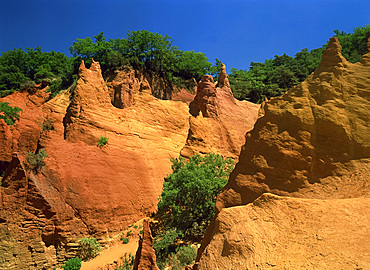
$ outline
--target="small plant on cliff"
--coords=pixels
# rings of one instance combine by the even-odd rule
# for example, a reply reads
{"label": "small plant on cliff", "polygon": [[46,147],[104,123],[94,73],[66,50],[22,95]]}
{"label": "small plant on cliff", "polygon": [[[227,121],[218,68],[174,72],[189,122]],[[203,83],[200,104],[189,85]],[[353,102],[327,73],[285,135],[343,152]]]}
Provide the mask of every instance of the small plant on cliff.
{"label": "small plant on cliff", "polygon": [[72,258],[66,261],[64,265],[61,266],[62,269],[69,270],[79,270],[81,267],[81,262],[82,260],[77,257],[73,258]]}
{"label": "small plant on cliff", "polygon": [[85,261],[93,258],[96,257],[101,249],[100,248],[100,243],[96,241],[98,240],[95,238],[81,238],[79,242],[79,255],[81,258],[81,259]]}
{"label": "small plant on cliff", "polygon": [[40,149],[38,153],[36,154],[32,152],[27,152],[26,157],[26,161],[32,170],[39,170],[45,165],[44,160],[48,155],[44,149]]}
{"label": "small plant on cliff", "polygon": [[124,237],[122,234],[120,238],[123,244],[125,244],[129,243],[129,238],[128,237]]}
{"label": "small plant on cliff", "polygon": [[12,107],[8,105],[10,103],[6,102],[0,102],[0,119],[4,119],[5,123],[9,125],[14,125],[15,121],[19,119],[20,115],[19,114],[19,112],[23,110],[17,107]]}
{"label": "small plant on cliff", "polygon": [[51,130],[55,130],[54,124],[51,118],[47,117],[46,116],[46,120],[45,118],[42,124],[42,130],[45,131]]}
{"label": "small plant on cliff", "polygon": [[108,143],[109,138],[102,136],[100,136],[98,141],[97,144],[98,147],[102,147]]}

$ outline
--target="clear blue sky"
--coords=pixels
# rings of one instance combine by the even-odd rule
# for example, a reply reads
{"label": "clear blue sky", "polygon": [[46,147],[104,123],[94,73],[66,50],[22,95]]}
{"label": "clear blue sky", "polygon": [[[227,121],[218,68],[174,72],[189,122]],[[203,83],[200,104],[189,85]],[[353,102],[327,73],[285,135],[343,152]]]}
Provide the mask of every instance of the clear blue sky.
{"label": "clear blue sky", "polygon": [[92,37],[102,31],[106,38],[123,38],[128,31],[143,29],[171,36],[176,46],[183,50],[203,51],[212,63],[216,57],[226,64],[228,68],[248,69],[251,61],[258,62],[285,53],[292,56],[304,48],[312,49],[320,47],[333,35],[333,30],[337,29],[341,31],[350,32],[356,27],[370,24],[370,1],[342,0],[231,0],[151,0],[88,0],[0,0],[0,52],[7,51],[11,49],[41,46],[43,51],[59,51],[69,54],[69,48],[77,38]]}

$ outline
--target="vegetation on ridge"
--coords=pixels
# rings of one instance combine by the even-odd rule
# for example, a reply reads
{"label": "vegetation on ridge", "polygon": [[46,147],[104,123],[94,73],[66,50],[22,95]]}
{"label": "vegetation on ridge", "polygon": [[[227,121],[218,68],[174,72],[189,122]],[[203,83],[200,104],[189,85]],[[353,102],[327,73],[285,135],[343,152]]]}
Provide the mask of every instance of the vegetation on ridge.
{"label": "vegetation on ridge", "polygon": [[[229,77],[231,88],[235,97],[241,100],[248,100],[255,103],[259,103],[263,102],[265,97],[269,98],[280,95],[291,87],[304,81],[319,65],[321,61],[321,56],[323,52],[327,47],[327,43],[320,48],[309,51],[307,48],[303,49],[293,57],[284,54],[280,56],[275,55],[274,59],[268,59],[261,63],[251,62],[249,70],[239,70],[232,68]],[[353,34],[334,30],[335,35],[339,40],[342,47],[342,54],[349,61],[353,63],[360,61],[363,54],[367,53],[367,45],[370,34],[370,25],[355,28]]]}
{"label": "vegetation on ridge", "polygon": [[[211,64],[204,53],[191,51],[183,51],[173,45],[173,41],[170,36],[144,30],[128,31],[125,38],[121,38],[106,40],[102,32],[94,36],[94,41],[89,37],[82,39],[77,39],[69,49],[73,57],[69,57],[59,52],[42,52],[40,47],[23,49],[14,49],[3,53],[0,57],[0,97],[5,96],[15,91],[45,80],[51,82],[49,89],[54,96],[61,90],[71,86],[77,77],[78,67],[83,59],[87,64],[93,59],[100,62],[103,71],[113,71],[120,68],[131,67],[144,70],[150,73],[156,74],[178,86],[185,87],[187,81],[193,78],[198,82],[204,74],[216,75],[220,69],[220,62],[217,58],[215,65]],[[274,59],[268,59],[261,63],[251,62],[249,69],[241,70],[232,68],[229,77],[232,90],[237,99],[260,103],[266,98],[280,95],[289,88],[301,82],[318,67],[321,60],[321,55],[327,44],[321,47],[310,51],[303,49],[293,57],[285,54],[279,56],[275,55]],[[342,54],[352,63],[359,61],[363,54],[367,52],[367,41],[370,36],[370,24],[363,27],[356,27],[353,33],[347,33],[336,30],[334,32],[343,47]]]}
{"label": "vegetation on ridge", "polygon": [[0,119],[4,119],[5,123],[8,125],[14,125],[15,121],[19,119],[20,115],[18,114],[23,110],[18,107],[11,107],[8,102],[0,102]]}

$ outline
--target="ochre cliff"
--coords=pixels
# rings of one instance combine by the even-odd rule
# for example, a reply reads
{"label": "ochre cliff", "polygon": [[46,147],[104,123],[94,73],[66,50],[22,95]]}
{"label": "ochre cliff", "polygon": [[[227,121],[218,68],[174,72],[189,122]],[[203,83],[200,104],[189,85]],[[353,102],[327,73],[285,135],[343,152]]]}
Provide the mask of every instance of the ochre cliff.
{"label": "ochre cliff", "polygon": [[[82,63],[79,70],[79,78],[75,87],[46,102],[48,96],[43,89],[31,93],[19,92],[0,100],[22,108],[21,116],[14,126],[8,126],[0,121],[0,137],[4,143],[0,143],[1,170],[7,168],[0,189],[0,212],[2,236],[0,242],[0,269],[48,269],[57,263],[75,255],[76,240],[82,237],[91,236],[104,240],[155,210],[158,196],[161,192],[164,177],[171,172],[170,158],[179,156],[180,151],[185,143],[188,131],[188,107],[185,103],[158,99],[153,96],[151,87],[147,80],[119,74],[128,80],[122,83],[121,90],[125,91],[128,85],[133,87],[133,98],[119,97],[123,106],[114,106],[110,95],[111,85],[104,83],[99,64],[94,61],[89,69]],[[9,166],[14,163],[25,164],[26,152],[35,152],[42,148],[45,149],[48,156],[41,171],[33,172],[20,165]],[[96,144],[101,136],[109,138],[108,145],[99,148]],[[53,123],[54,128],[48,129],[43,128],[44,121],[48,119]],[[11,155],[14,151],[18,153],[15,158]],[[119,84],[119,77],[112,80]]]}
{"label": "ochre cliff", "polygon": [[213,77],[206,74],[198,84],[195,98],[190,104],[190,128],[186,144],[181,151],[181,155],[188,157],[198,153],[207,153],[211,152],[220,154],[226,157],[231,157],[236,160],[240,152],[241,147],[245,142],[245,134],[252,129],[256,120],[258,115],[259,105],[244,101],[239,101],[234,98],[231,90],[227,73],[226,75],[225,65],[222,65],[222,69],[220,73],[217,86],[214,83]]}
{"label": "ochre cliff", "polygon": [[370,226],[368,222],[370,215],[369,206],[370,198],[336,199],[330,200],[308,199],[285,197],[265,193],[249,205],[225,208],[220,212],[215,221],[215,229],[210,243],[200,259],[197,269],[303,269],[369,269],[370,246],[365,243],[370,236]]}
{"label": "ochre cliff", "polygon": [[[324,51],[320,67],[302,83],[294,87],[282,96],[263,103],[264,116],[258,119],[253,130],[248,133],[237,164],[216,203],[216,211],[218,215],[208,228],[198,255],[199,264],[197,269],[211,269],[218,259],[221,264],[232,265],[231,261],[248,265],[253,269],[272,267],[279,269],[337,269],[335,260],[342,262],[345,269],[356,268],[365,269],[370,267],[369,250],[362,246],[363,240],[369,237],[368,213],[365,209],[370,193],[370,52],[364,55],[361,62],[353,64],[348,62],[341,54],[341,46],[336,38],[331,38],[328,49]],[[287,227],[281,231],[277,211],[287,212],[282,219],[289,217]],[[325,242],[312,242],[310,228],[324,235]],[[263,193],[267,193],[313,200],[285,199],[271,195],[260,197]],[[240,237],[234,233],[241,226],[246,228],[239,233],[245,236],[245,242],[239,243]],[[326,244],[331,252],[323,251]],[[224,269],[237,269],[237,267],[228,266]],[[230,222],[230,226],[220,226],[226,222]],[[340,238],[350,234],[350,239]],[[348,246],[347,240],[351,242],[355,246]],[[307,249],[306,245],[312,245],[312,250]],[[307,215],[299,208],[307,209]],[[362,229],[354,233],[354,227]],[[294,233],[301,234],[298,240]],[[296,217],[293,223],[290,217]],[[297,258],[294,252],[297,247]],[[324,223],[327,216],[328,224]],[[256,226],[262,226],[257,231]],[[317,215],[322,212],[326,215]]]}

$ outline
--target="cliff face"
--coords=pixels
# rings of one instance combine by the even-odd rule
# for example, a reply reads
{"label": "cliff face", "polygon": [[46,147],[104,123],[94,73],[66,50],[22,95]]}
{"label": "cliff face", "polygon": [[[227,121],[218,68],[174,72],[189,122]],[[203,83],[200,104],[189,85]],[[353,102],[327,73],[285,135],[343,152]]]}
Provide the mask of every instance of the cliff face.
{"label": "cliff face", "polygon": [[[99,63],[93,62],[89,70],[81,63],[76,87],[45,103],[47,96],[44,90],[39,90],[34,93],[17,93],[0,100],[10,102],[10,106],[19,106],[22,110],[20,119],[12,128],[0,122],[0,136],[5,143],[0,143],[1,169],[7,168],[0,190],[2,206],[0,210],[1,228],[7,237],[1,237],[0,245],[6,252],[0,252],[0,269],[34,269],[51,268],[57,262],[62,262],[67,258],[75,255],[75,241],[81,237],[92,236],[108,240],[112,234],[121,231],[128,225],[154,211],[162,188],[164,177],[171,172],[170,157],[177,157],[186,140],[188,129],[188,108],[185,103],[158,99],[153,96],[150,84],[145,77],[141,80],[132,76],[119,74],[113,79],[118,85],[122,75],[121,90],[126,90],[132,86],[133,99],[128,99],[122,94],[121,99],[124,109],[112,105],[111,88],[107,86],[101,74]],[[12,153],[17,151],[20,164],[24,164],[26,152],[34,152],[41,148],[45,149],[48,156],[45,160],[45,166],[37,173],[19,166],[11,167]],[[100,136],[109,138],[108,145],[100,148],[96,145]],[[43,130],[44,119],[49,119],[53,124],[54,128],[50,130]]]}
{"label": "cliff face", "polygon": [[224,208],[217,217],[215,221],[215,230],[210,243],[202,255],[197,269],[334,269],[367,269],[369,264],[370,247],[363,242],[369,237],[369,229],[368,219],[370,212],[368,206],[370,198],[336,199],[331,200],[305,199],[278,196],[266,192],[252,203],[242,206]]}
{"label": "cliff face", "polygon": [[245,133],[253,128],[258,115],[259,105],[244,101],[239,101],[234,98],[232,93],[224,65],[219,76],[217,87],[214,83],[213,77],[206,74],[198,84],[195,98],[189,105],[191,117],[190,118],[190,127],[188,136],[185,147],[180,151],[183,156],[189,157],[197,153],[207,153],[211,152],[218,153],[226,157],[230,157],[237,159],[241,147],[245,142]]}
{"label": "cliff face", "polygon": [[[304,238],[309,236],[309,230],[301,230],[302,238],[297,241],[293,233],[294,243],[290,242],[289,230],[294,231],[294,224],[308,224],[320,232],[325,231],[339,232],[340,237],[347,234],[354,237],[354,247],[350,248],[336,238],[329,245],[333,252],[323,259],[323,264],[318,264],[318,268],[325,268],[327,263],[334,259],[353,266],[350,261],[365,268],[370,264],[368,260],[363,261],[362,255],[355,253],[369,254],[369,249],[361,250],[361,243],[356,240],[361,239],[363,231],[358,234],[353,232],[353,228],[364,226],[368,232],[368,225],[361,217],[358,224],[352,224],[351,217],[343,212],[334,217],[328,212],[337,211],[333,205],[348,204],[349,208],[355,207],[353,214],[355,219],[361,215],[363,208],[355,206],[368,203],[367,199],[336,201],[294,201],[300,204],[312,203],[323,206],[320,211],[329,213],[309,222],[312,215],[299,214],[299,208],[282,206],[278,211],[287,211],[287,215],[297,215],[296,223],[289,224],[285,235],[279,228],[279,219],[270,221],[275,228],[270,228],[268,223],[262,224],[265,216],[256,207],[271,214],[273,219],[277,216],[269,209],[270,205],[282,200],[271,197],[266,204],[266,210],[262,199],[255,200],[264,193],[268,193],[301,198],[324,199],[369,198],[370,192],[369,180],[370,176],[370,53],[364,55],[362,62],[354,64],[349,63],[341,54],[341,46],[336,38],[331,38],[328,49],[324,53],[319,68],[301,84],[292,88],[284,95],[266,102],[263,107],[264,116],[257,121],[253,130],[248,134],[237,164],[216,203],[216,212],[220,214],[207,230],[198,257],[200,269],[208,269],[207,259],[214,262],[221,259],[228,252],[232,252],[240,261],[254,269],[271,264],[282,268],[307,269],[310,260],[321,253],[322,244],[315,242],[311,256],[301,257],[290,252],[297,245],[307,245]],[[225,221],[225,215],[232,211],[236,212],[226,218],[235,220],[235,224],[241,223],[246,228],[256,220],[261,220],[261,228],[259,232],[253,232],[254,227],[241,232],[254,235],[246,238],[245,247],[239,248],[237,240],[222,244],[228,251],[215,250],[215,245],[223,246],[215,238],[228,237],[234,230],[232,226],[222,229],[218,224]],[[237,211],[230,207],[245,205],[240,211],[245,211],[246,217],[239,220]],[[274,235],[281,240],[272,238],[267,241],[261,230],[270,235],[269,229],[274,229]],[[252,247],[255,242],[265,242],[261,249]],[[265,258],[263,247],[270,253],[272,259]],[[274,243],[283,247],[280,251],[269,245]],[[334,220],[324,226],[326,217]]]}

